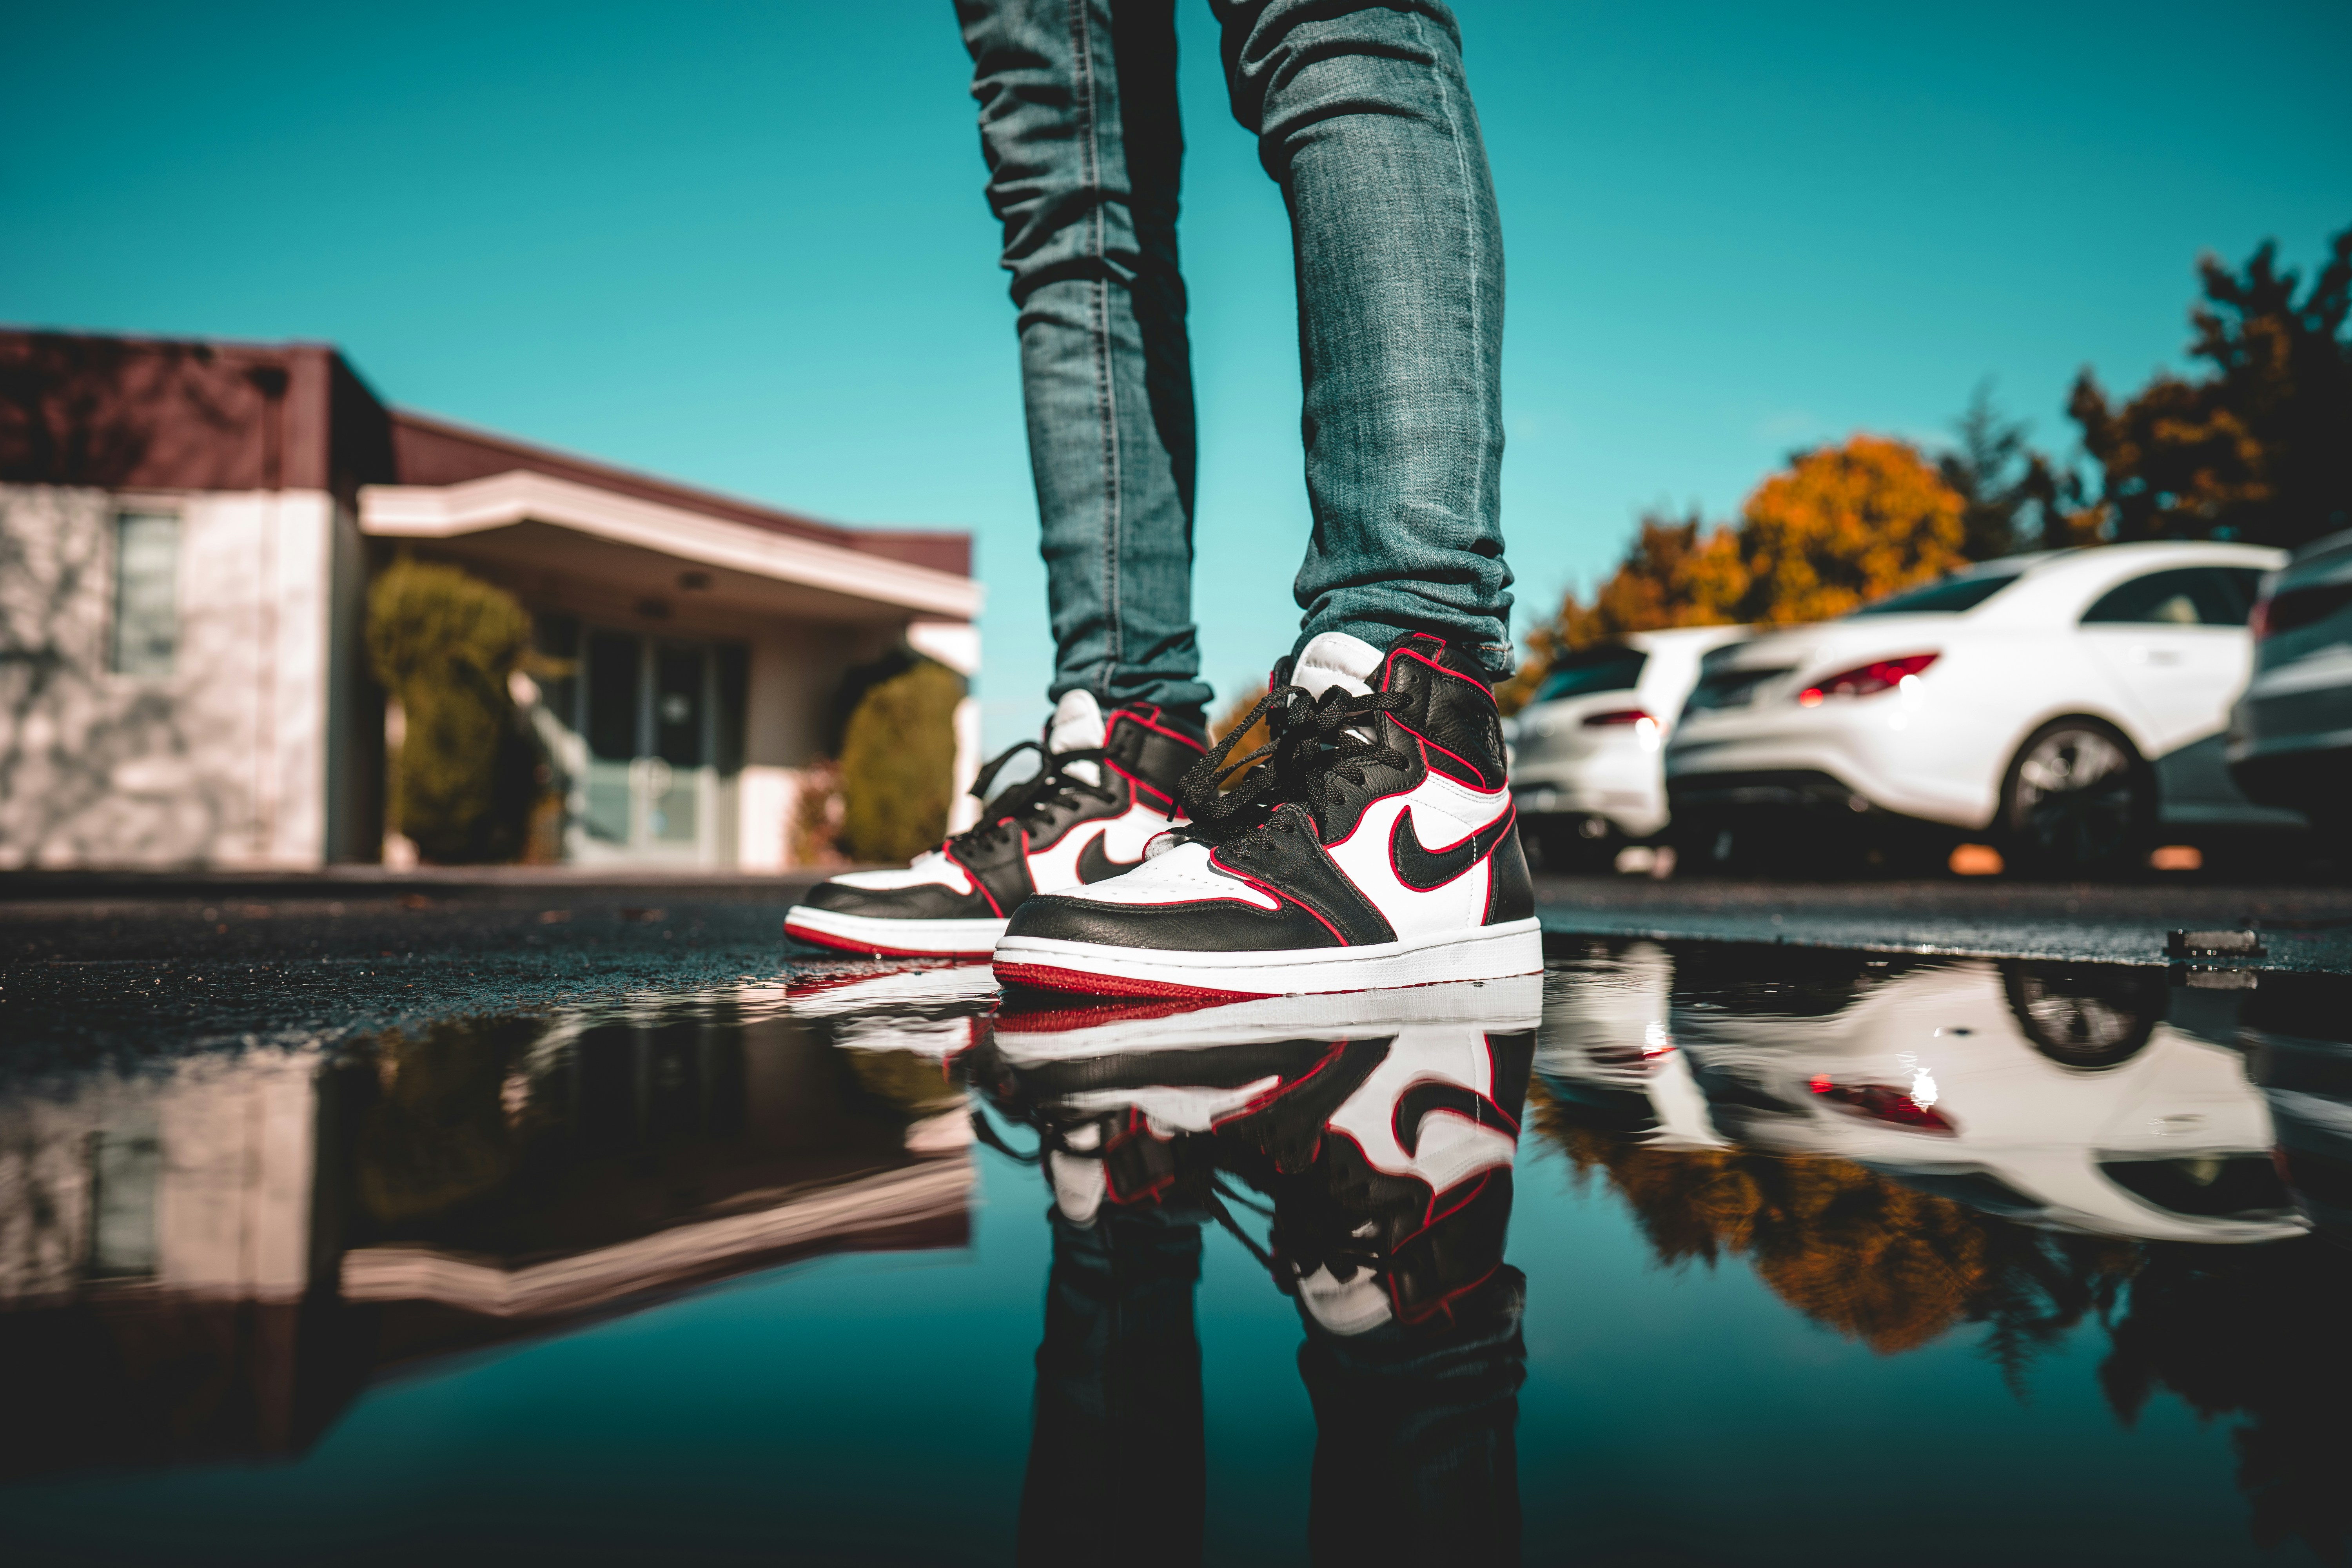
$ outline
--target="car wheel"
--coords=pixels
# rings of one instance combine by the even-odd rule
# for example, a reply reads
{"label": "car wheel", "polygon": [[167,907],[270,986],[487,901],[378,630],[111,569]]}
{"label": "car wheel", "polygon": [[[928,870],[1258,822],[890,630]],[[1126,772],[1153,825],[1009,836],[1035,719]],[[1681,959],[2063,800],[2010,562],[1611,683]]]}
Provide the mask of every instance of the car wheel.
{"label": "car wheel", "polygon": [[2011,1012],[2028,1040],[2045,1057],[2068,1068],[2096,1069],[2122,1065],[2144,1048],[2168,1005],[2168,979],[2163,971],[2080,967],[2032,961],[2012,961],[2001,964],[2004,990]]}
{"label": "car wheel", "polygon": [[2105,722],[2089,718],[2067,718],[2044,725],[2025,742],[2008,769],[2001,796],[2000,825],[2014,858],[2024,869],[2055,875],[2080,875],[2135,868],[2156,820],[2156,784],[2153,773],[2125,736]]}

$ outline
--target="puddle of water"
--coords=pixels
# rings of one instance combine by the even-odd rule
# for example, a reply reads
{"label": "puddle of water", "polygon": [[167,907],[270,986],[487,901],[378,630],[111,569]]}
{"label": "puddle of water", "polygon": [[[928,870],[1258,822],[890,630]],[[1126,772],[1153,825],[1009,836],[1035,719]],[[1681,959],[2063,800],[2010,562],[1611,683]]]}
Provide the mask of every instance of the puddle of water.
{"label": "puddle of water", "polygon": [[700,995],[436,1024],[321,1050],[262,1048],[0,1084],[0,1531],[15,1561],[367,1562],[541,1553],[587,1561],[1287,1562],[1304,1558],[1615,1563],[2215,1563],[2334,1559],[2350,1523],[2352,983],[2277,974],[2242,991],[2155,971],[1630,942],[1566,951],[1538,981],[1197,1007],[1000,1000],[983,968],[835,969]]}

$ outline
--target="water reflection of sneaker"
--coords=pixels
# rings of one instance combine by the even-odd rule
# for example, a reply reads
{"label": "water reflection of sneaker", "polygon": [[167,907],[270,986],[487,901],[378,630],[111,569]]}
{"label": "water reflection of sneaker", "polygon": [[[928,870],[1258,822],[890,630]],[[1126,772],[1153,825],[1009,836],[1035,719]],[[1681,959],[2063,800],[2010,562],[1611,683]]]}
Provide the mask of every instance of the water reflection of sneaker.
{"label": "water reflection of sneaker", "polygon": [[1467,655],[1428,635],[1402,636],[1385,653],[1349,635],[1326,632],[1277,672],[1262,711],[1276,734],[1261,767],[1227,794],[1216,786],[1231,738],[1187,778],[1183,804],[1195,819],[1140,868],[1098,885],[1033,899],[1013,916],[993,956],[1002,980],[1047,989],[1126,995],[1223,997],[1349,991],[1534,973],[1542,963],[1531,886],[1516,833],[1497,712],[1487,683]]}
{"label": "water reflection of sneaker", "polygon": [[1381,992],[1253,998],[1229,1002],[1186,998],[1131,1000],[1015,993],[999,1015],[994,1034],[997,1049],[1012,1063],[1141,1052],[1181,1050],[1271,1041],[1382,1037],[1413,1026],[1476,1023],[1494,1030],[1520,1031],[1537,1028],[1542,1005],[1542,975],[1528,974],[1485,982],[1465,982]]}
{"label": "water reflection of sneaker", "polygon": [[1512,1173],[1533,1048],[1533,1030],[1489,1030],[1472,1025],[1416,1025],[1385,1041],[1350,1049],[1374,1058],[1345,1100],[1325,1118],[1310,1148],[1278,1104],[1262,1121],[1238,1120],[1219,1131],[1224,1166],[1272,1195],[1276,1205],[1270,1260],[1276,1280],[1328,1333],[1353,1337],[1393,1321],[1411,1328],[1445,1318],[1500,1272],[1512,1197]]}
{"label": "water reflection of sneaker", "polygon": [[999,989],[987,964],[967,963],[921,964],[876,972],[865,969],[801,977],[787,986],[785,1013],[821,1030],[832,1045],[855,1048],[908,1050],[936,1057],[950,1056],[974,1044]]}
{"label": "water reflection of sneaker", "polygon": [[1158,708],[1123,707],[1105,717],[1091,694],[1076,690],[1061,699],[1043,743],[1024,742],[989,763],[973,789],[982,795],[1008,759],[1023,750],[1039,751],[1044,765],[1036,777],[1010,788],[985,809],[982,822],[901,868],[844,874],[819,885],[786,914],[784,932],[796,940],[842,951],[900,956],[988,957],[1009,916],[1031,897],[1106,880],[1139,864],[1148,840],[1169,827],[1169,811],[1180,780],[1203,750],[1200,741],[1166,722]]}
{"label": "water reflection of sneaker", "polygon": [[1261,1112],[1311,1083],[1318,1097],[1344,1093],[1346,1042],[1297,1039],[1062,1060],[1013,1058],[1004,1047],[1020,1039],[1024,1019],[1001,1016],[991,1043],[967,1060],[966,1076],[1002,1117],[1031,1125],[1039,1137],[1038,1153],[1064,1218],[1090,1226],[1105,1204],[1129,1208],[1207,1204],[1216,1150],[1210,1136],[1222,1124]]}
{"label": "water reflection of sneaker", "polygon": [[1160,1003],[1071,1008],[1007,1005],[971,1077],[1002,1112],[1035,1126],[1060,1212],[1085,1225],[1105,1205],[1191,1203],[1231,1224],[1213,1181],[1219,1170],[1239,1176],[1275,1199],[1273,1247],[1262,1259],[1319,1326],[1349,1336],[1393,1321],[1414,1325],[1443,1314],[1499,1269],[1517,1140],[1541,999],[1538,977],[1340,998],[1278,998],[1174,1010]]}

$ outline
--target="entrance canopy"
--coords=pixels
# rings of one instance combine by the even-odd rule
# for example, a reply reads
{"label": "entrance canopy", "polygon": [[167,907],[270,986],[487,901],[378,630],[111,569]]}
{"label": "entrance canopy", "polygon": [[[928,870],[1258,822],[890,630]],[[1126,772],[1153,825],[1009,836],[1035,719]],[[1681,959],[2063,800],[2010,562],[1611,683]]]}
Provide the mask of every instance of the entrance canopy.
{"label": "entrance canopy", "polygon": [[426,540],[467,538],[473,550],[522,568],[561,565],[565,572],[666,589],[681,563],[706,569],[714,600],[823,618],[856,620],[922,616],[968,622],[980,611],[984,589],[968,576],[780,531],[701,510],[522,469],[446,485],[371,485],[360,490],[360,528],[370,536]]}

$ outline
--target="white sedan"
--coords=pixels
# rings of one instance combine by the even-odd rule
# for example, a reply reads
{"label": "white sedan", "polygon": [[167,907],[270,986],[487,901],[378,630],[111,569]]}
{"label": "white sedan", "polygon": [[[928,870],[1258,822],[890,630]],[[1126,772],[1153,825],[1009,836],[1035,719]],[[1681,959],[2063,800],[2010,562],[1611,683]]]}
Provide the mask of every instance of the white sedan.
{"label": "white sedan", "polygon": [[1706,626],[1640,633],[1564,655],[1553,663],[1530,701],[1516,717],[1512,784],[1524,833],[1537,842],[1548,870],[1605,863],[1625,841],[1654,837],[1668,821],[1661,754],[1665,735],[1697,678],[1703,655],[1751,634],[1745,626]]}
{"label": "white sedan", "polygon": [[2296,814],[2253,805],[2231,782],[2221,747],[2230,706],[2248,679],[2252,648],[2247,621],[2263,574],[2284,563],[2284,552],[2228,542],[2143,542],[2019,556],[1983,563],[1866,606],[1839,621],[1789,628],[1727,647],[1707,660],[1664,752],[1666,784],[1685,858],[1727,858],[1751,840],[1789,848],[1819,845],[1820,834],[1787,831],[1792,811],[1991,835],[2013,861],[2046,872],[2126,868],[2143,855],[2158,824],[2299,826]]}

